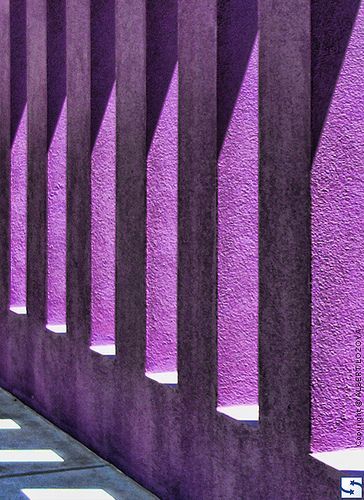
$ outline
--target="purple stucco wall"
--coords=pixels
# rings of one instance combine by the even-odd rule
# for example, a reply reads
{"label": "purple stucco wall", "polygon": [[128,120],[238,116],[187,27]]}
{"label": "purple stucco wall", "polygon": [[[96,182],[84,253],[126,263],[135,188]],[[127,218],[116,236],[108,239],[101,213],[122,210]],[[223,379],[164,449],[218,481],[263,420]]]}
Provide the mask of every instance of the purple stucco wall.
{"label": "purple stucco wall", "polygon": [[26,167],[27,161],[26,139],[27,135],[26,116],[26,106],[25,106],[19,123],[16,132],[12,146],[11,157],[11,299],[11,306],[24,307],[26,303],[26,210],[27,200],[26,187],[27,183],[26,179],[27,171]]}
{"label": "purple stucco wall", "polygon": [[[362,90],[363,11],[358,0],[345,1],[330,9],[325,0],[261,0],[259,5],[253,0],[150,0],[28,0],[25,23],[25,1],[0,2],[0,55],[4,71],[0,76],[0,160],[0,183],[5,195],[0,200],[0,268],[0,383],[5,387],[164,499],[333,499],[338,497],[340,472],[309,456],[311,451],[353,447],[354,332],[362,326],[361,224]],[[215,411],[217,406],[259,404],[259,422],[254,425]],[[172,387],[146,377],[146,371],[174,371],[178,365],[178,384]],[[116,356],[104,356],[90,349],[90,345],[116,343]],[[18,315],[8,309],[17,293],[26,303],[28,315]],[[66,335],[46,331],[46,323],[68,322]],[[15,180],[23,197],[20,204],[14,193]],[[18,271],[13,262],[18,252],[22,258]]]}
{"label": "purple stucco wall", "polygon": [[146,43],[147,59],[146,70],[147,168],[147,219],[146,226],[147,236],[146,269],[146,370],[152,372],[175,371],[177,367],[177,214],[178,142],[178,76],[177,53],[177,10],[178,4],[176,0],[168,0],[164,2],[148,2],[146,13]]}
{"label": "purple stucco wall", "polygon": [[115,179],[116,157],[115,142],[116,138],[115,91],[115,0],[107,0],[99,2],[93,2],[91,6],[91,139],[92,143],[91,168],[91,300],[91,343],[96,345],[111,344],[115,343],[115,189]]}
{"label": "purple stucco wall", "polygon": [[66,285],[65,281],[66,269],[66,124],[67,118],[66,105],[66,100],[64,102],[49,149],[48,156],[48,273],[48,297],[47,320],[48,324],[55,325],[66,325]]}
{"label": "purple stucco wall", "polygon": [[[364,241],[363,231],[364,213],[364,173],[363,169],[364,147],[363,134],[364,98],[364,67],[362,58],[364,34],[364,4],[360,2],[336,2],[329,15],[321,15],[315,26],[317,40],[315,46],[317,50],[313,57],[314,69],[317,73],[317,89],[313,101],[314,107],[313,134],[318,134],[318,126],[322,127],[315,154],[312,171],[312,232],[313,254],[312,272],[313,316],[313,425],[312,446],[315,451],[356,446],[357,404],[356,390],[360,387],[356,384],[356,338],[363,342],[364,264],[362,256]],[[321,117],[320,112],[325,114],[323,123],[318,123]],[[317,1],[317,15],[322,13]],[[331,92],[330,98],[326,97],[326,92]],[[364,404],[363,395],[358,399]]]}
{"label": "purple stucco wall", "polygon": [[24,307],[26,303],[26,215],[27,195],[26,190],[27,166],[27,129],[26,90],[26,1],[18,0],[11,3],[10,12],[10,29],[11,51],[10,57],[11,71],[11,201],[11,254],[11,275],[10,280],[11,284],[10,305]]}
{"label": "purple stucco wall", "polygon": [[258,170],[258,46],[257,25],[258,21],[257,2],[253,0],[242,1],[238,0],[219,5],[218,17],[218,59],[217,74],[218,96],[218,177],[218,243],[217,247],[218,299],[218,405],[254,404],[258,403],[258,378],[257,374],[258,354]]}
{"label": "purple stucco wall", "polygon": [[65,10],[66,4],[64,0],[58,0],[47,4],[47,110],[48,120],[47,145],[48,149],[47,164],[48,189],[47,198],[47,252],[47,324],[52,325],[66,325],[66,164],[67,112],[66,89],[66,35]]}

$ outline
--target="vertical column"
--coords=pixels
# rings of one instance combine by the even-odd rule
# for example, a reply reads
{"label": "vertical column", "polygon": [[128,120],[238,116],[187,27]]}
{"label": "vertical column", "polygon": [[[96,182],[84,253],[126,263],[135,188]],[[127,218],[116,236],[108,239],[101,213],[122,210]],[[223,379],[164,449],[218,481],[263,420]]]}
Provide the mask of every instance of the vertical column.
{"label": "vertical column", "polygon": [[[298,0],[293,2],[262,0],[260,7],[260,165],[259,207],[260,227],[259,243],[260,285],[259,388],[262,437],[266,451],[264,455],[267,469],[283,471],[289,479],[285,484],[284,496],[294,498],[294,491],[289,488],[300,480],[299,463],[303,463],[302,457],[309,452],[310,432],[310,257],[310,165],[311,161],[310,102],[311,85],[310,76],[310,0]],[[279,480],[272,474],[271,497],[279,497],[282,492],[282,474]]]}
{"label": "vertical column", "polygon": [[0,116],[2,117],[0,125],[0,190],[1,194],[0,199],[0,305],[0,313],[5,313],[9,305],[10,281],[10,135],[11,119],[10,96],[10,76],[11,72],[10,65],[10,0],[0,2],[0,52],[1,56],[0,89]]}
{"label": "vertical column", "polygon": [[217,110],[216,73],[216,0],[179,0],[179,152],[178,245],[178,362],[179,378],[182,394],[189,408],[200,413],[215,411],[216,401],[216,223],[216,143],[217,136],[216,123]]}
{"label": "vertical column", "polygon": [[26,314],[26,261],[27,233],[26,228],[27,192],[27,75],[26,28],[26,0],[12,0],[10,4],[10,42],[11,72],[10,76],[11,92],[11,201],[10,237],[11,243],[10,256],[11,274],[10,279],[11,283],[10,296],[10,309],[17,313]]}
{"label": "vertical column", "polygon": [[91,117],[90,100],[91,79],[90,60],[90,0],[67,0],[67,10],[66,14],[67,28],[67,117],[68,121],[67,140],[67,320],[70,330],[70,335],[74,335],[76,340],[84,345],[88,345],[90,329],[90,283],[91,279],[90,224],[90,190],[91,137],[90,130]]}
{"label": "vertical column", "polygon": [[35,0],[27,3],[27,84],[28,106],[28,194],[27,217],[27,310],[28,314],[42,321],[45,321],[46,305],[46,269],[47,213],[47,60],[46,56],[47,28],[47,0]]}
{"label": "vertical column", "polygon": [[66,331],[66,138],[67,131],[66,88],[66,0],[48,0],[47,5],[47,108],[48,186],[47,234],[48,238],[47,271],[47,329],[55,333],[61,333]]}
{"label": "vertical column", "polygon": [[116,0],[116,82],[117,88],[116,97],[117,121],[117,163],[116,256],[116,342],[126,369],[144,376],[145,358],[146,303],[145,282],[146,242],[146,72],[145,57],[146,9],[145,0]]}

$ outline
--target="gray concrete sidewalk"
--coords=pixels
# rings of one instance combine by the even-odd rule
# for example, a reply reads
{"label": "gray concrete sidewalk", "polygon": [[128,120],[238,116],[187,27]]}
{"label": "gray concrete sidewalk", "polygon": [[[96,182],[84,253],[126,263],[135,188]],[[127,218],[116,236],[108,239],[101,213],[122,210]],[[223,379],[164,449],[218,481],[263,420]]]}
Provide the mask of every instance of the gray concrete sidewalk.
{"label": "gray concrete sidewalk", "polygon": [[51,424],[4,390],[0,389],[0,499],[7,500],[29,499],[34,500],[122,500],[126,499],[149,500],[157,498],[110,464],[103,460],[81,444]]}

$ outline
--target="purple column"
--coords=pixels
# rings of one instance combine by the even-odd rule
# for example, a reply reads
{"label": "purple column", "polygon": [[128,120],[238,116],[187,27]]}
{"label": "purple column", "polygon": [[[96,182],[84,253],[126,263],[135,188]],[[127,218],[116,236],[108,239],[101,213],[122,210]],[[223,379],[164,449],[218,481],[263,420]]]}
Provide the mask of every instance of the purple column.
{"label": "purple column", "polygon": [[0,74],[0,116],[2,117],[0,127],[0,162],[1,166],[0,175],[0,192],[2,193],[0,199],[0,304],[0,312],[3,313],[7,311],[9,305],[10,291],[10,162],[11,140],[10,136],[11,120],[10,82],[11,74],[10,39],[10,1],[5,1],[0,4],[0,44],[1,64],[2,70]]}
{"label": "purple column", "polygon": [[310,222],[311,114],[311,86],[310,71],[311,39],[310,28],[311,22],[310,1],[300,0],[295,2],[262,0],[260,4],[260,106],[259,253],[259,401],[261,439],[264,446],[262,470],[271,472],[268,497],[281,498],[283,483],[285,498],[304,498],[297,493],[297,485],[301,485],[306,468],[301,456],[307,456],[310,450],[310,416],[311,307],[310,284],[311,259]]}
{"label": "purple column", "polygon": [[312,171],[312,288],[313,368],[312,447],[314,451],[326,451],[363,445],[363,437],[359,440],[357,431],[364,428],[357,418],[363,415],[360,404],[364,404],[364,399],[359,382],[363,380],[362,363],[357,363],[360,344],[363,354],[364,330],[364,262],[363,258],[364,236],[364,179],[363,162],[364,154],[363,131],[364,105],[364,73],[362,57],[364,46],[364,4],[358,1],[337,1],[328,10],[326,2],[314,1],[313,6],[313,48],[312,67],[313,79],[312,120],[314,155]]}
{"label": "purple column", "polygon": [[144,377],[145,371],[146,325],[146,282],[145,278],[146,262],[146,63],[146,39],[145,35],[146,23],[146,7],[145,0],[116,0],[116,105],[117,127],[117,164],[116,187],[117,198],[116,215],[116,347],[120,355],[119,359],[127,373],[136,377]]}
{"label": "purple column", "polygon": [[[217,56],[216,13],[216,0],[179,0],[178,60],[179,64],[179,166],[178,193],[178,379],[184,416],[181,426],[181,439],[184,448],[191,451],[183,457],[181,484],[189,483],[193,491],[201,492],[202,484],[207,484],[212,473],[211,464],[200,451],[210,449],[213,437],[208,431],[212,426],[212,419],[216,416],[217,385],[216,290],[216,225],[217,221],[216,206],[216,128],[217,106],[216,65]],[[198,440],[191,431],[194,425],[199,427]]]}
{"label": "purple column", "polygon": [[90,0],[67,0],[67,118],[68,122],[67,133],[67,325],[75,350],[77,344],[85,347],[89,345],[90,327],[91,278],[91,244],[90,240],[91,224],[91,182],[90,178],[91,162],[91,71]]}
{"label": "purple column", "polygon": [[27,178],[28,182],[27,213],[27,310],[29,315],[43,322],[46,317],[46,281],[47,229],[47,56],[47,0],[35,0],[27,3],[27,85],[28,107],[28,169]]}

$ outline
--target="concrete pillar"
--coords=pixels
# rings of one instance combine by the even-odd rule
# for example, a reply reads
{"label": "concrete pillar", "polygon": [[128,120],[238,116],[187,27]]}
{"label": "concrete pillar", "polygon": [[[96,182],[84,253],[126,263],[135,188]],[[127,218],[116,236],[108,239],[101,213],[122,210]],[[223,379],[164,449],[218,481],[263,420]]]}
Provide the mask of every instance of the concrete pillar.
{"label": "concrete pillar", "polygon": [[[263,0],[260,4],[260,111],[259,258],[260,293],[259,302],[259,398],[262,439],[266,450],[264,454],[265,470],[270,472],[271,497],[282,491],[282,476],[286,477],[284,497],[298,498],[294,493],[300,481],[300,470],[298,457],[307,456],[310,450],[310,420],[311,306],[310,283],[311,249],[310,219],[311,121],[311,90],[310,67],[311,61],[310,4],[309,0],[299,0],[294,2]],[[279,475],[273,473],[277,470],[281,471]]]}
{"label": "concrete pillar", "polygon": [[146,337],[146,287],[145,278],[146,256],[146,62],[146,7],[145,0],[116,0],[116,97],[117,133],[117,170],[116,181],[117,185],[116,230],[116,347],[125,370],[139,377],[144,376]]}
{"label": "concrete pillar", "polygon": [[29,316],[45,323],[46,313],[47,234],[47,0],[35,0],[27,3],[27,69],[28,135],[27,190],[28,194],[27,213],[27,312]]}
{"label": "concrete pillar", "polygon": [[0,191],[2,194],[0,198],[0,307],[0,313],[5,314],[9,306],[10,286],[10,182],[11,113],[10,85],[11,71],[10,42],[10,1],[5,1],[0,4],[0,44],[1,64],[2,70],[0,74],[0,114],[2,118],[0,128]]}
{"label": "concrete pillar", "polygon": [[91,126],[91,103],[90,94],[91,90],[90,33],[90,0],[67,0],[67,113],[68,117],[67,144],[67,295],[67,316],[70,336],[75,344],[80,343],[86,347],[89,342],[90,324],[91,265],[90,240],[90,229],[91,219],[90,200]]}

